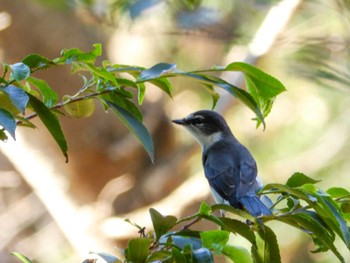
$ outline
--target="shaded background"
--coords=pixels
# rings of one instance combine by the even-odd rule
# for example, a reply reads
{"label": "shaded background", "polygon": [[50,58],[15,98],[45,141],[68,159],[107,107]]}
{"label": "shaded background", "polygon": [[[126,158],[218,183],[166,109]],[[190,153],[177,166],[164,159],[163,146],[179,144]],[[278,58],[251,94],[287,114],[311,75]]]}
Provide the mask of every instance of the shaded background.
{"label": "shaded background", "polygon": [[[116,63],[149,67],[158,62],[176,63],[178,68],[185,70],[195,70],[242,60],[252,63],[281,80],[289,90],[278,97],[267,120],[267,130],[255,129],[253,113],[233,98],[223,93],[217,106],[225,115],[236,136],[250,149],[258,164],[260,176],[265,183],[284,183],[293,172],[300,171],[313,178],[321,180],[319,187],[326,189],[332,186],[349,187],[350,153],[349,132],[350,128],[349,67],[350,6],[348,0],[268,1],[239,1],[223,0],[219,1],[103,0],[88,1],[0,0],[0,60],[10,64],[17,62],[30,53],[36,53],[52,58],[58,56],[61,49],[77,47],[85,51],[90,50],[93,43],[103,43],[104,58]],[[141,110],[145,116],[145,124],[151,132],[155,142],[156,162],[153,166],[147,155],[135,139],[113,115],[107,114],[99,106],[92,117],[86,119],[62,118],[62,124],[69,146],[70,163],[66,163],[43,126],[33,130],[19,129],[18,141],[1,144],[0,151],[0,262],[19,262],[8,254],[13,251],[21,252],[37,262],[81,262],[88,251],[107,251],[113,254],[121,253],[117,247],[125,247],[125,242],[137,234],[137,229],[122,221],[127,217],[141,226],[151,227],[147,209],[154,207],[164,214],[173,214],[179,217],[194,213],[202,200],[213,202],[201,168],[200,149],[186,132],[173,126],[169,120],[184,116],[196,110],[212,107],[210,96],[197,84],[184,79],[173,79],[174,99],[167,97],[154,87],[149,86]],[[311,254],[312,244],[307,236],[284,225],[271,224],[279,241],[283,262],[335,262],[335,257],[329,253]],[[80,76],[71,76],[68,69],[53,68],[35,75],[45,79],[60,95],[76,93],[82,83]],[[238,83],[236,76],[228,74],[222,77]],[[268,14],[273,16],[272,24],[263,24]],[[272,42],[267,50],[258,50],[267,44],[258,41]],[[281,21],[288,16],[286,26],[279,28]],[[245,245],[242,241],[234,237],[232,243]],[[256,34],[261,27],[266,29],[259,38]],[[212,226],[198,225],[203,229]],[[276,13],[270,11],[277,6]],[[275,30],[277,37],[272,37]]]}

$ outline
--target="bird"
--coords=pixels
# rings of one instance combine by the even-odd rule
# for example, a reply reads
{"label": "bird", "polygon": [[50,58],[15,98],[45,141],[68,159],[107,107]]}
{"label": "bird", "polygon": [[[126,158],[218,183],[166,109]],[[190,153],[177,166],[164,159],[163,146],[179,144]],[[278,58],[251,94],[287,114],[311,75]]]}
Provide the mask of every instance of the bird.
{"label": "bird", "polygon": [[257,175],[258,171],[256,162],[247,148],[237,140],[224,118],[217,112],[210,110],[201,110],[190,114],[186,117],[182,119],[175,119],[171,122],[182,126],[188,130],[199,143],[202,148],[202,164],[204,169],[204,173],[210,187],[216,203],[221,204],[229,204],[235,208],[248,211],[254,217],[258,218],[272,214],[271,210],[267,207],[273,204],[268,197],[264,196],[265,200],[259,197],[256,193],[263,185],[261,180]]}

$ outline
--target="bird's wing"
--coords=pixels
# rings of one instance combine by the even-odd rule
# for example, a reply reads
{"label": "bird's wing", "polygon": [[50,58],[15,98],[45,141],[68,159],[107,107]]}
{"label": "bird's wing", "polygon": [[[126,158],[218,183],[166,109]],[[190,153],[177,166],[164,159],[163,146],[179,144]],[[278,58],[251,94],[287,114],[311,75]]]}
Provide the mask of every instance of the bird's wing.
{"label": "bird's wing", "polygon": [[228,157],[229,155],[221,147],[221,150],[211,149],[203,154],[203,164],[206,177],[211,187],[224,199],[229,201],[231,205],[239,207],[236,197],[237,188],[240,183],[240,175],[239,168],[238,164],[234,163],[232,158]]}

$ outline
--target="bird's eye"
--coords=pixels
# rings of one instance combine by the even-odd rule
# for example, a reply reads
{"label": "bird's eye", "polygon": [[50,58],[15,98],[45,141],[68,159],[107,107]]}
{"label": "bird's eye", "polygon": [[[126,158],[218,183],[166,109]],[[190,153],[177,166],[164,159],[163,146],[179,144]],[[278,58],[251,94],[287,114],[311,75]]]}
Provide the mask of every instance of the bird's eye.
{"label": "bird's eye", "polygon": [[191,120],[191,124],[194,125],[199,125],[204,123],[204,120],[201,118],[195,118]]}

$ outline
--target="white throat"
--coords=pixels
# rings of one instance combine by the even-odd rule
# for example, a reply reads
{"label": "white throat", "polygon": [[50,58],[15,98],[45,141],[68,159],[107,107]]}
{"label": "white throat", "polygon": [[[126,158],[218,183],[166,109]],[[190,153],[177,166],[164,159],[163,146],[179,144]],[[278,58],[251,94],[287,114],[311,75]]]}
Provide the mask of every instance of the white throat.
{"label": "white throat", "polygon": [[220,140],[221,140],[222,136],[222,134],[221,132],[217,132],[210,135],[205,135],[201,133],[197,133],[191,129],[188,129],[190,133],[194,136],[201,146],[203,150],[204,149],[210,146]]}

